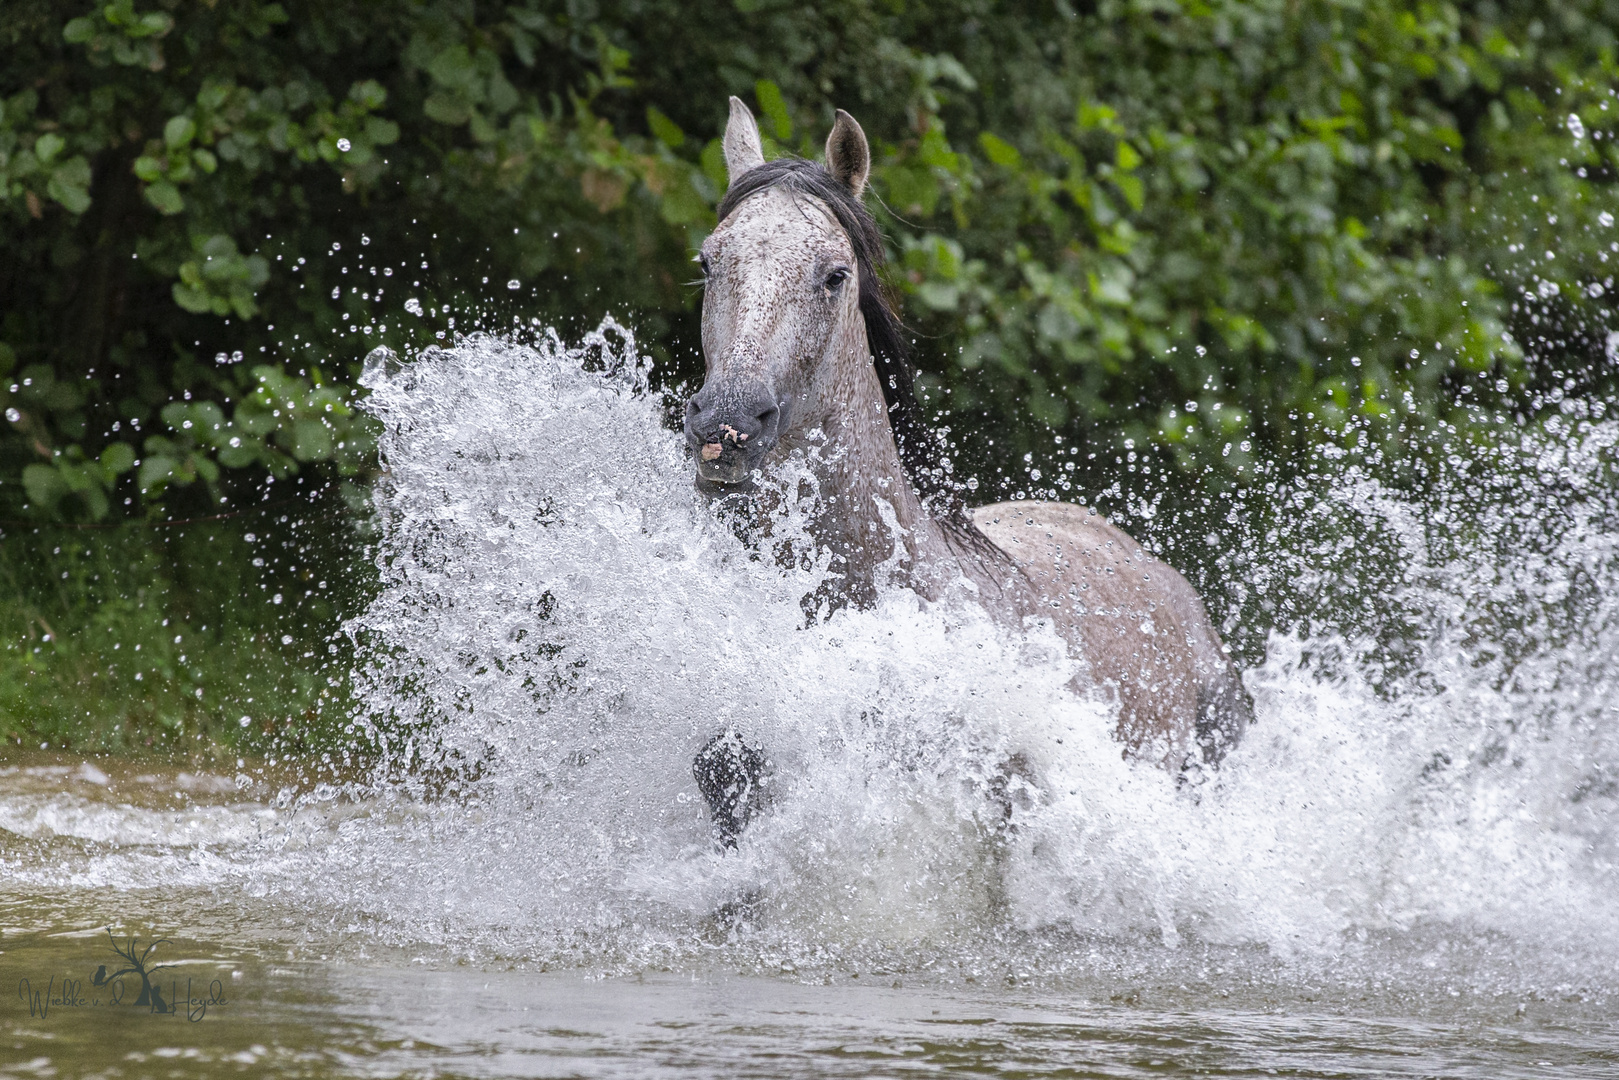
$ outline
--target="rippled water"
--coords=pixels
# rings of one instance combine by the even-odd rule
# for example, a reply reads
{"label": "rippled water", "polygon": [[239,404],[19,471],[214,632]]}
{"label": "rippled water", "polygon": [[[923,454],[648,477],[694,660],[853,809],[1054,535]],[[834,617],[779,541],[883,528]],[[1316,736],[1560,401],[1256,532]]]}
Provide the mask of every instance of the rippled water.
{"label": "rippled water", "polygon": [[[9,979],[85,978],[111,955],[102,927],[173,937],[163,952],[229,999],[196,1023],[87,1006],[30,1018],[22,998],[3,1011],[5,1059],[66,1072],[523,1075],[1012,1073],[1530,1076],[1619,1074],[1619,1041],[1611,1021],[1619,946],[1615,803],[1619,795],[1619,633],[1612,422],[1586,416],[1580,429],[1487,462],[1494,487],[1455,481],[1419,508],[1344,460],[1289,492],[1231,565],[1241,610],[1274,613],[1265,662],[1246,673],[1259,721],[1216,779],[1193,792],[1119,756],[1106,705],[1069,692],[1070,660],[1046,626],[1008,634],[968,605],[926,608],[895,590],[874,610],[807,620],[800,602],[825,572],[801,533],[808,504],[787,498],[770,542],[799,552],[796,570],[761,555],[696,498],[679,438],[665,430],[628,336],[612,327],[575,349],[483,339],[369,372],[388,471],[378,497],[386,590],[352,629],[367,656],[355,744],[382,747],[382,765],[244,763],[239,776],[207,776],[47,758],[17,758],[0,773],[0,971]],[[695,749],[728,724],[767,746],[776,765],[774,803],[733,852],[716,852],[689,767]],[[1014,753],[1032,766],[1009,815],[990,790]]]}

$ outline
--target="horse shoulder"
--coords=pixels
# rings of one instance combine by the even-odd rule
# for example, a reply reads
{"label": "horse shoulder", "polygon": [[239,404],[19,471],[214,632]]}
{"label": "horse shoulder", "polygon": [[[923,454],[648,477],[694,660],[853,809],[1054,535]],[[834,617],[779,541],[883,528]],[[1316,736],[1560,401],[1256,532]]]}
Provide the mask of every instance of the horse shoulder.
{"label": "horse shoulder", "polygon": [[1046,615],[1082,653],[1094,682],[1117,692],[1121,703],[1120,737],[1141,752],[1154,743],[1176,755],[1189,744],[1204,684],[1230,666],[1197,592],[1176,570],[1151,555],[1129,535],[1090,508],[1055,502],[1020,501],[983,507],[972,512],[975,525],[1025,572],[1039,597],[1039,610],[1025,613]]}
{"label": "horse shoulder", "polygon": [[1136,540],[1091,508],[1058,502],[1025,501],[991,505],[973,511],[974,522],[984,534],[1024,569],[1040,592],[1050,601],[1075,600],[1091,611],[1156,614],[1161,611],[1188,630],[1208,621],[1199,595],[1177,571],[1145,550]]}

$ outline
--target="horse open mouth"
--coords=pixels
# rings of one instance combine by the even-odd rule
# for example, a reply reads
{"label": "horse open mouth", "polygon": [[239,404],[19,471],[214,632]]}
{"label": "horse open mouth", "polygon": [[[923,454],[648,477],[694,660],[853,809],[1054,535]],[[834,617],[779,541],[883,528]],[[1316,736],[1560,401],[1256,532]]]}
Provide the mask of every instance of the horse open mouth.
{"label": "horse open mouth", "polygon": [[698,475],[702,480],[725,485],[738,485],[750,479],[754,468],[753,456],[728,446],[722,447],[718,444],[705,444],[699,449],[697,467]]}

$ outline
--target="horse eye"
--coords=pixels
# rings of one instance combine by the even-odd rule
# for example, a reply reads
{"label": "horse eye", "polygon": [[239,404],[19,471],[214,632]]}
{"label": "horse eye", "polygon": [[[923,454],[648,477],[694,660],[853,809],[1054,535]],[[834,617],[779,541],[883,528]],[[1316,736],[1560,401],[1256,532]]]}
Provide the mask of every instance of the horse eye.
{"label": "horse eye", "polygon": [[709,276],[710,272],[710,265],[706,254],[699,254],[698,259],[699,267],[701,272],[705,278]]}
{"label": "horse eye", "polygon": [[849,273],[847,269],[839,268],[830,272],[827,276],[824,283],[825,287],[830,291],[835,291],[847,280]]}

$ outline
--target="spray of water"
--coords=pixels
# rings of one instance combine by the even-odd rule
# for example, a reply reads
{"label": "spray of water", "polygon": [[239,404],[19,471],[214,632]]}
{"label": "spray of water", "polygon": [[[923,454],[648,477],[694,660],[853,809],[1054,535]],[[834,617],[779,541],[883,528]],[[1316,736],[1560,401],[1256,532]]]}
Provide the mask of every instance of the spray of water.
{"label": "spray of water", "polygon": [[[784,542],[809,551],[796,498],[788,498],[768,545],[748,544],[697,497],[679,440],[663,428],[631,335],[612,323],[571,349],[552,336],[531,347],[481,337],[368,373],[389,473],[378,494],[386,590],[354,628],[368,649],[366,735],[385,749],[371,810],[297,853],[325,902],[366,911],[385,935],[531,959],[640,963],[724,946],[801,964],[854,955],[978,956],[985,943],[1125,943],[1134,948],[1225,945],[1315,964],[1430,932],[1486,938],[1577,964],[1605,952],[1619,916],[1614,866],[1616,570],[1611,490],[1599,487],[1616,431],[1601,420],[1484,465],[1502,487],[1487,498],[1471,488],[1419,508],[1351,467],[1289,496],[1290,516],[1241,572],[1249,590],[1349,604],[1356,565],[1397,568],[1372,590],[1381,622],[1274,634],[1265,663],[1248,674],[1260,722],[1214,783],[1188,794],[1157,770],[1121,760],[1106,704],[1071,693],[1072,663],[1047,626],[1009,634],[969,606],[924,608],[905,590],[887,591],[876,608],[806,620],[800,600],[821,582],[822,563],[772,557]],[[715,849],[689,764],[706,738],[731,726],[766,748],[775,766],[771,806],[732,852]]]}
{"label": "spray of water", "polygon": [[[1551,434],[1498,447],[1487,460],[1455,461],[1430,500],[1405,497],[1351,463],[1271,489],[1273,513],[1229,570],[1237,603],[1274,618],[1265,661],[1247,673],[1258,722],[1214,779],[1193,791],[1119,753],[1108,705],[1069,690],[1074,663],[1047,625],[1010,633],[966,602],[925,607],[903,589],[883,591],[876,608],[807,618],[803,604],[827,572],[803,530],[813,486],[787,483],[768,541],[749,540],[696,494],[682,442],[666,428],[630,332],[611,322],[573,347],[551,333],[531,344],[480,336],[400,362],[379,352],[364,377],[384,430],[379,600],[350,627],[365,659],[355,737],[381,754],[366,782],[285,799],[274,825],[190,869],[370,941],[535,964],[617,968],[719,960],[803,971],[875,965],[956,973],[1094,964],[1098,957],[1225,957],[1392,981],[1467,966],[1493,985],[1607,985],[1619,922],[1615,811],[1619,802],[1619,504],[1612,481],[1618,424],[1587,408]],[[716,848],[690,766],[698,747],[727,727],[765,748],[774,766],[770,803],[733,851]],[[220,810],[220,830],[241,830],[246,817]]]}

